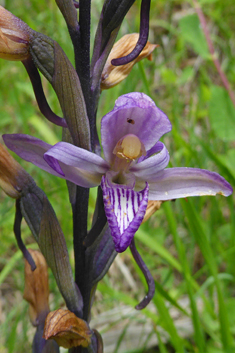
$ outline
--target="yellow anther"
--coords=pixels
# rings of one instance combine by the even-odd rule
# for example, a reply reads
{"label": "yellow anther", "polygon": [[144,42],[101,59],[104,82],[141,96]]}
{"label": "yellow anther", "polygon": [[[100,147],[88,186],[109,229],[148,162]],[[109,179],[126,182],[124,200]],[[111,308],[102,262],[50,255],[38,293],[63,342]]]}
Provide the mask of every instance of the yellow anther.
{"label": "yellow anther", "polygon": [[140,157],[141,156],[146,154],[146,152],[143,144],[137,136],[133,134],[129,134],[125,136],[120,140],[119,140],[113,151],[113,152],[117,157],[126,159],[130,160],[134,160]]}

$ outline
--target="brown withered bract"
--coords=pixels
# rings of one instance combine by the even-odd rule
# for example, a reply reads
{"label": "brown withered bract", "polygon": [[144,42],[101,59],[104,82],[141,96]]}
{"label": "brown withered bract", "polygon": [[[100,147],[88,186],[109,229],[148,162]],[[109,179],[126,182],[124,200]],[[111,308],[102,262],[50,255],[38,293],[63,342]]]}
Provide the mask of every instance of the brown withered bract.
{"label": "brown withered bract", "polygon": [[60,347],[69,348],[80,346],[87,347],[90,343],[91,336],[92,334],[87,323],[83,320],[77,317],[75,314],[68,310],[59,309],[49,313],[47,317],[45,322],[43,338],[48,339],[54,339]]}
{"label": "brown withered bract", "polygon": [[30,319],[33,325],[37,326],[41,317],[45,318],[49,311],[49,306],[48,302],[49,298],[48,268],[46,261],[44,257],[40,252],[36,250],[28,249],[36,265],[36,268],[33,272],[29,264],[25,259],[25,285],[24,292],[23,296],[25,300],[29,302],[29,311]]}
{"label": "brown withered bract", "polygon": [[161,205],[163,201],[153,201],[149,200],[148,203],[145,215],[143,220],[142,223],[146,222],[152,215],[154,213],[158,210],[159,210]]}
{"label": "brown withered bract", "polygon": [[29,55],[29,46],[30,28],[21,20],[5,9],[4,7],[0,6],[0,58],[8,60],[17,60],[21,61],[26,59]]}
{"label": "brown withered bract", "polygon": [[117,41],[113,47],[102,72],[101,89],[107,89],[112,87],[116,85],[126,78],[130,72],[134,64],[145,58],[148,58],[148,60],[152,60],[152,53],[157,46],[158,45],[152,44],[148,41],[146,45],[138,57],[134,60],[127,64],[119,66],[113,66],[111,63],[112,60],[118,58],[128,55],[134,48],[137,42],[139,37],[139,33],[128,34],[123,36],[119,41]]}
{"label": "brown withered bract", "polygon": [[24,184],[28,182],[29,176],[15,159],[13,158],[2,144],[0,144],[0,186],[4,191],[7,195],[13,198],[16,198],[20,197],[20,193]]}

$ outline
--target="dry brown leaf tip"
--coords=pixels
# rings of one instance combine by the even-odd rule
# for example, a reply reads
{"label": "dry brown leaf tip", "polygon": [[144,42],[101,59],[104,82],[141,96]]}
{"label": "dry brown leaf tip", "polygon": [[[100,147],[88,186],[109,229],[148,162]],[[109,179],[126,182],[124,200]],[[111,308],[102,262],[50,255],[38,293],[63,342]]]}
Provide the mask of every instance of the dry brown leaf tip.
{"label": "dry brown leaf tip", "polygon": [[137,42],[139,37],[139,33],[133,33],[125,35],[119,40],[115,43],[113,47],[102,72],[101,89],[107,89],[112,87],[116,85],[126,78],[130,72],[134,64],[145,58],[151,61],[152,59],[152,53],[153,51],[158,45],[152,44],[148,41],[146,45],[138,57],[134,60],[127,64],[119,66],[113,66],[111,63],[112,60],[118,58],[128,55],[134,48]]}
{"label": "dry brown leaf tip", "polygon": [[73,313],[68,310],[59,309],[49,313],[46,319],[44,329],[44,333],[43,338],[47,339],[54,339],[60,347],[69,348],[80,346],[87,347],[90,343],[92,333],[87,323],[83,320],[79,318]]}
{"label": "dry brown leaf tip", "polygon": [[23,298],[30,304],[29,311],[30,319],[33,325],[36,326],[38,325],[38,318],[42,315],[49,313],[49,306],[48,302],[49,298],[48,268],[46,261],[42,254],[36,250],[28,249],[35,263],[36,269],[32,272],[31,267],[25,259],[25,285]]}

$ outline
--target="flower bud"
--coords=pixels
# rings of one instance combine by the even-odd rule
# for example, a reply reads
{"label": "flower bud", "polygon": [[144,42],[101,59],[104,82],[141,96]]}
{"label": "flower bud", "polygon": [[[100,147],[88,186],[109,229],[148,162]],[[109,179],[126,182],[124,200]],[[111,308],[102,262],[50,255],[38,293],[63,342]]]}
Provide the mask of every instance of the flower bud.
{"label": "flower bud", "polygon": [[50,339],[54,339],[60,347],[69,348],[80,346],[87,347],[90,343],[92,333],[89,328],[87,323],[83,320],[79,318],[73,313],[68,310],[59,309],[49,313],[47,317],[45,322],[44,333],[43,337],[47,340]]}
{"label": "flower bud", "polygon": [[134,60],[125,65],[117,66],[112,65],[111,62],[114,59],[118,58],[123,57],[129,54],[135,47],[139,37],[139,33],[133,33],[129,34],[123,36],[119,41],[117,41],[113,47],[105,65],[102,74],[101,85],[101,89],[107,89],[112,87],[116,85],[126,78],[130,72],[135,63],[147,57],[151,62],[152,58],[152,53],[157,46],[158,45],[152,44],[148,41],[146,45],[138,57]]}
{"label": "flower bud", "polygon": [[22,190],[24,184],[28,182],[29,176],[20,165],[8,152],[2,144],[0,144],[0,186],[4,191],[7,195],[13,198],[17,198],[20,197],[20,194]]}
{"label": "flower bud", "polygon": [[0,58],[8,60],[12,60],[21,61],[26,59],[29,55],[29,37],[30,29],[23,21],[16,17],[11,13],[1,6],[0,7]]}
{"label": "flower bud", "polygon": [[30,319],[33,325],[36,326],[41,322],[39,321],[44,321],[46,315],[49,311],[49,303],[48,305],[49,294],[48,273],[46,260],[40,252],[36,250],[28,249],[36,265],[36,268],[33,272],[29,264],[26,260],[25,263],[25,278],[24,299],[30,303],[29,311]]}
{"label": "flower bud", "polygon": [[162,201],[150,201],[152,200],[148,201],[148,203],[145,215],[143,220],[142,223],[146,222],[153,214],[154,213],[158,210],[159,210],[162,203]]}
{"label": "flower bud", "polygon": [[52,85],[52,86],[55,91],[61,106],[62,111],[74,143],[76,145],[85,149],[90,150],[90,130],[84,97],[79,78],[73,66],[64,52],[57,42],[42,34],[35,31],[32,31],[30,39],[30,53],[35,65],[48,80]]}

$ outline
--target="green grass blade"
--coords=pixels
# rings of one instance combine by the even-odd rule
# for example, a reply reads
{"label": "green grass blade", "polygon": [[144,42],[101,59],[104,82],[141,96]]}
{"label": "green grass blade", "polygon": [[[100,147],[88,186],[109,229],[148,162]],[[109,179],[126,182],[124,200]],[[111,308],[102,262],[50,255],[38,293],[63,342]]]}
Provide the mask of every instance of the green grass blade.
{"label": "green grass blade", "polygon": [[175,326],[174,322],[169,313],[169,311],[165,304],[163,297],[159,294],[161,293],[156,293],[156,294],[153,300],[156,306],[159,313],[161,326],[167,331],[170,336],[170,339],[177,353],[184,353],[184,348],[183,339],[179,336]]}
{"label": "green grass blade", "polygon": [[211,273],[214,278],[217,292],[219,308],[219,316],[221,336],[222,342],[225,350],[231,349],[230,348],[232,344],[232,339],[228,317],[221,288],[220,282],[218,276],[217,266],[215,262],[215,257],[212,250],[206,234],[205,233],[201,221],[192,204],[191,200],[186,201],[181,199],[181,202],[184,212],[188,219],[189,228],[196,240],[205,259],[207,263]]}
{"label": "green grass blade", "polygon": [[197,307],[197,304],[194,296],[194,292],[192,282],[192,277],[190,271],[189,264],[188,264],[184,246],[178,234],[177,229],[176,221],[173,213],[171,207],[170,203],[165,204],[165,208],[167,211],[167,216],[169,224],[176,246],[181,263],[184,277],[186,282],[187,292],[190,301],[191,311],[191,315],[193,323],[195,338],[200,353],[205,353],[205,338],[202,329],[202,327]]}
{"label": "green grass blade", "polygon": [[144,244],[150,248],[165,260],[174,268],[178,271],[181,272],[182,270],[180,263],[171,255],[169,251],[165,248],[155,239],[147,234],[144,230],[140,228],[136,234],[135,237],[139,240]]}
{"label": "green grass blade", "polygon": [[[4,267],[0,274],[0,285],[4,282],[5,278],[10,274],[16,265],[19,260],[23,261],[23,258],[22,253],[19,249],[9,260],[7,263]],[[31,244],[30,246],[26,246],[33,249],[37,249],[38,248],[37,244]]]}

